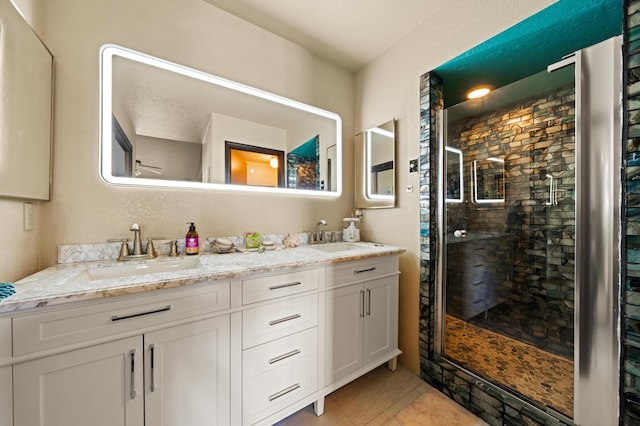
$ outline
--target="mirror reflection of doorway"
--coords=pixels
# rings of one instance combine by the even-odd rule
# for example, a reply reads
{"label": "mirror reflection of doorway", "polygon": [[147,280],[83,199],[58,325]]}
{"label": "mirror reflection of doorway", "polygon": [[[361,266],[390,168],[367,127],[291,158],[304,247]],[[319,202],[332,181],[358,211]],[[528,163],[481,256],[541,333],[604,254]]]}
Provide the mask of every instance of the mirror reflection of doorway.
{"label": "mirror reflection of doorway", "polygon": [[225,183],[239,185],[271,187],[285,187],[284,182],[284,151],[277,150],[256,146],[227,141],[225,141]]}

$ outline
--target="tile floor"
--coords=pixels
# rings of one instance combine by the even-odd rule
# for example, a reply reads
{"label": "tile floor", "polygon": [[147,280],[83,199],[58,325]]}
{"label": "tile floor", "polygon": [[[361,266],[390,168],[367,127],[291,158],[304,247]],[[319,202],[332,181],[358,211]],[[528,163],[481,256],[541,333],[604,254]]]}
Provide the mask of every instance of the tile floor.
{"label": "tile floor", "polygon": [[550,407],[569,417],[573,417],[573,361],[544,351],[489,330],[481,328],[447,314],[446,321],[446,330],[445,353],[449,359],[455,360],[469,369],[490,380],[508,386],[526,398],[531,399],[544,407]]}
{"label": "tile floor", "polygon": [[413,373],[400,365],[395,372],[390,372],[385,364],[353,382],[339,389],[326,397],[324,415],[317,417],[313,412],[313,407],[309,406],[278,423],[277,426],[314,426],[353,426],[357,425],[388,426],[474,426],[487,425],[485,423],[426,383]]}

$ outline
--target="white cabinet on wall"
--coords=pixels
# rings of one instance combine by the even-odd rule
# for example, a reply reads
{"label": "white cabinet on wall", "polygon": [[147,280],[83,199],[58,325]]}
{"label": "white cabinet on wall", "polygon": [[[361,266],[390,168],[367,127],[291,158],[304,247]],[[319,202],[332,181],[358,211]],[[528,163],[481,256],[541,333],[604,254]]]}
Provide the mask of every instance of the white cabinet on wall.
{"label": "white cabinet on wall", "polygon": [[337,288],[326,292],[326,384],[330,385],[344,378],[348,381],[354,379],[350,375],[356,374],[363,369],[369,369],[387,361],[395,362],[395,358],[400,352],[397,347],[398,283],[396,258],[389,257],[376,260],[353,262],[336,267],[333,273],[334,280],[329,283]]}
{"label": "white cabinet on wall", "polygon": [[10,364],[10,359],[12,354],[11,329],[11,318],[0,318],[0,426],[13,426],[13,420],[12,387],[12,367]]}

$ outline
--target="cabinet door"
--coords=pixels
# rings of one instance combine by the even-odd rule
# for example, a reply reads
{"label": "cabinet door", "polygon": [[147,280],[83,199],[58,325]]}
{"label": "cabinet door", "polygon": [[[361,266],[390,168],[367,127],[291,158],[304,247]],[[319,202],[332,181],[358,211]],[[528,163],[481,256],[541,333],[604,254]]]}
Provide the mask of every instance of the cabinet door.
{"label": "cabinet door", "polygon": [[230,424],[230,335],[229,315],[177,326],[151,333],[145,334],[145,400],[146,426],[197,426],[226,425]]}
{"label": "cabinet door", "polygon": [[326,383],[330,384],[363,366],[363,346],[364,294],[364,288],[362,284],[359,284],[328,291],[326,295],[326,333]]}
{"label": "cabinet door", "polygon": [[7,366],[5,367],[0,367],[0,426],[13,426],[12,385],[12,366]]}
{"label": "cabinet door", "polygon": [[364,333],[364,364],[374,361],[391,351],[397,349],[397,277],[393,276],[365,282],[365,310]]}
{"label": "cabinet door", "polygon": [[14,426],[120,426],[142,426],[144,422],[144,408],[142,386],[143,375],[142,356],[142,337],[134,337],[91,347],[14,365]]}

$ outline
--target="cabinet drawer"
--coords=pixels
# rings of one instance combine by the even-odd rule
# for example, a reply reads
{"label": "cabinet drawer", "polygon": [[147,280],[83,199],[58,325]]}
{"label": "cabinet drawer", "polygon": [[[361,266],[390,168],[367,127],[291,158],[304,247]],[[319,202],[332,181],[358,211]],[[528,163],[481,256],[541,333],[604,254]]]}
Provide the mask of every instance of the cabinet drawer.
{"label": "cabinet drawer", "polygon": [[376,277],[393,273],[398,271],[398,256],[381,257],[373,258],[357,261],[335,264],[328,268],[328,278],[327,280],[328,286],[333,286],[371,279]]}
{"label": "cabinet drawer", "polygon": [[317,327],[261,345],[243,352],[243,410],[244,424],[252,424],[310,394],[317,390]]}
{"label": "cabinet drawer", "polygon": [[209,283],[190,288],[183,288],[155,291],[148,295],[130,296],[123,300],[88,305],[13,318],[14,348],[14,355],[21,355],[135,330],[142,328],[230,308],[230,283],[215,283]]}
{"label": "cabinet drawer", "polygon": [[288,300],[284,300],[263,306],[245,310],[243,314],[243,345],[244,349],[270,341],[313,327],[318,325],[318,296],[314,294]]}
{"label": "cabinet drawer", "polygon": [[318,288],[318,269],[298,271],[288,273],[275,275],[243,280],[242,284],[243,296],[243,304],[249,304],[257,302],[300,293]]}
{"label": "cabinet drawer", "polygon": [[11,317],[6,317],[4,318],[0,318],[0,361],[7,358],[10,358],[12,354],[11,323]]}

